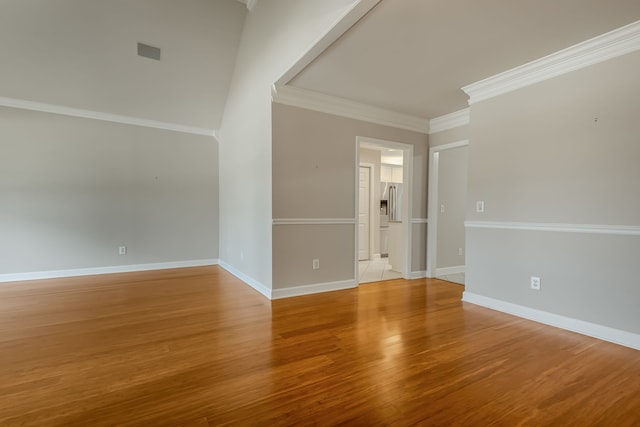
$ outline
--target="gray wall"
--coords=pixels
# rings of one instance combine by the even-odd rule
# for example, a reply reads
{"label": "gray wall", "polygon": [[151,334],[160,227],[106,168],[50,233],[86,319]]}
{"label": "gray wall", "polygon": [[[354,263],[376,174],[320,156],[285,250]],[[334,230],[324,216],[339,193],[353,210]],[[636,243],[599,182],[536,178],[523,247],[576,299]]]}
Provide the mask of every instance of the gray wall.
{"label": "gray wall", "polygon": [[[218,258],[218,144],[215,138],[81,118],[0,107],[0,274],[35,272],[212,259]],[[247,7],[237,2],[222,0],[186,0],[182,2],[147,0],[132,1],[68,0],[3,0],[0,18],[0,43],[0,97],[93,111],[212,129],[219,126]],[[138,41],[163,48],[160,62],[136,56]],[[128,245],[128,254],[120,257],[116,252],[119,245]]]}
{"label": "gray wall", "polygon": [[[217,144],[213,138],[85,119],[0,107],[0,230],[2,243],[0,247],[0,274],[32,272],[207,259],[218,258],[217,160]],[[120,245],[128,245],[128,254],[120,257],[117,250]]]}
{"label": "gray wall", "polygon": [[[618,226],[640,226],[640,193],[637,188],[640,181],[640,136],[638,71],[640,67],[640,53],[633,53],[472,105],[470,130],[468,220],[534,223],[587,224]],[[540,231],[467,228],[467,291],[473,293],[635,333],[640,333],[640,311],[637,306],[640,296],[640,240],[639,236]],[[542,291],[529,290],[529,277],[533,275],[542,277]],[[485,200],[487,211],[483,214],[474,212],[475,200]]]}
{"label": "gray wall", "polygon": [[[437,259],[436,263],[437,269],[441,268],[461,266],[465,264],[464,256],[465,250],[465,232],[464,223],[467,212],[467,181],[468,159],[468,146],[439,151],[438,184],[438,199],[437,246]],[[445,208],[444,213],[439,210],[442,204]],[[462,255],[459,255],[459,248],[463,248]]]}
{"label": "gray wall", "polygon": [[317,40],[318,34],[324,34],[354,0],[279,0],[275,1],[258,1],[246,18],[220,133],[220,199],[220,257],[224,265],[240,273],[255,286],[267,294],[272,287],[272,164],[271,160],[272,144],[271,87],[301,56]]}
{"label": "gray wall", "polygon": [[[279,104],[273,104],[273,218],[355,218],[355,171],[356,137],[360,136],[400,142],[414,145],[413,218],[426,218],[426,173],[428,154],[427,135],[369,123]],[[273,225],[273,289],[354,279],[354,225]],[[422,253],[414,253],[412,271],[424,270],[426,254],[423,250],[426,236],[426,224],[412,224],[413,247]],[[321,258],[321,269],[315,271],[310,268],[312,258]]]}

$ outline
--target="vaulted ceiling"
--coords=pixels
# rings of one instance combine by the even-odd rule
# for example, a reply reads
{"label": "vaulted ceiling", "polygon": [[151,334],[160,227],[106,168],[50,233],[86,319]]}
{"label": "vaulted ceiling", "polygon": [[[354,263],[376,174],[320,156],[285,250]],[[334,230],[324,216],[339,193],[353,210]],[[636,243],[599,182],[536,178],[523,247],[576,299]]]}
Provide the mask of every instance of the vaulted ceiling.
{"label": "vaulted ceiling", "polygon": [[382,0],[379,4],[288,83],[292,86],[424,118],[433,118],[467,107],[467,98],[461,87],[550,54],[640,19],[640,0]]}

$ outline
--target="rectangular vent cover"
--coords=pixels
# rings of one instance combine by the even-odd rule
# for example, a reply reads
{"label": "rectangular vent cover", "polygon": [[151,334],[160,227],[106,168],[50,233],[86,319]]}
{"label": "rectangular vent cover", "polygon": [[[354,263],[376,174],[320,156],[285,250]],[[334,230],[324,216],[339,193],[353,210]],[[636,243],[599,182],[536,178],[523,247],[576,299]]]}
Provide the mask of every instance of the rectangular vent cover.
{"label": "rectangular vent cover", "polygon": [[141,43],[137,43],[137,50],[138,56],[140,56],[156,60],[160,60],[161,51],[160,48],[148,45]]}

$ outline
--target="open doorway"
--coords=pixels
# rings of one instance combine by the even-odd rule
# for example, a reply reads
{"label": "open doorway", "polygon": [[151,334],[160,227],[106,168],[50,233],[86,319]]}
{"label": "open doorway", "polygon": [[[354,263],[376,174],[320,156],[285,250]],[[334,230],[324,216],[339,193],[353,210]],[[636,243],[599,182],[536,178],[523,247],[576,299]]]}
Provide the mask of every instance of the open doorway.
{"label": "open doorway", "polygon": [[427,249],[427,277],[435,277],[461,284],[465,284],[465,232],[464,223],[466,215],[466,205],[468,158],[468,140],[430,148],[429,184],[429,215]]}
{"label": "open doorway", "polygon": [[354,268],[358,283],[364,283],[410,277],[411,265],[411,184],[413,157],[413,145],[362,137],[358,137],[356,141],[357,180],[356,203],[357,216],[356,233],[356,260]]}

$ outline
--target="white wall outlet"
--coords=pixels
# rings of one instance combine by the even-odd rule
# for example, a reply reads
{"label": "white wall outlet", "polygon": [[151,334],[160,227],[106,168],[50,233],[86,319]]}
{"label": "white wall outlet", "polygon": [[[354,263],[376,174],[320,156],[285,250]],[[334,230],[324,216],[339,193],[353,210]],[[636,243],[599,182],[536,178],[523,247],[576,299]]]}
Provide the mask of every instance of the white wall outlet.
{"label": "white wall outlet", "polygon": [[461,256],[463,255],[463,250],[462,248],[458,248],[458,255]]}
{"label": "white wall outlet", "polygon": [[481,213],[483,213],[485,210],[485,202],[483,201],[476,201],[476,212]]}
{"label": "white wall outlet", "polygon": [[541,278],[539,277],[531,276],[530,281],[530,285],[531,289],[536,290],[540,290],[541,288]]}
{"label": "white wall outlet", "polygon": [[125,246],[120,246],[118,249],[119,256],[120,255],[126,255],[127,251],[127,247]]}
{"label": "white wall outlet", "polygon": [[445,206],[446,205],[442,204],[440,206],[440,213],[444,213],[445,211]]}
{"label": "white wall outlet", "polygon": [[316,270],[320,268],[320,260],[318,259],[313,259],[312,263],[312,267],[315,271]]}
{"label": "white wall outlet", "polygon": [[240,260],[243,261],[244,261],[244,253],[241,249],[240,254]]}

